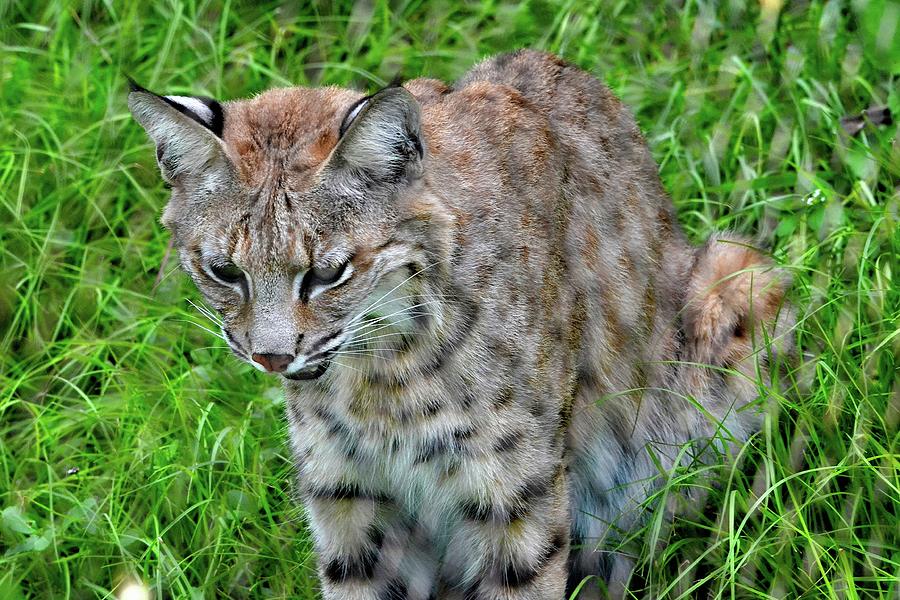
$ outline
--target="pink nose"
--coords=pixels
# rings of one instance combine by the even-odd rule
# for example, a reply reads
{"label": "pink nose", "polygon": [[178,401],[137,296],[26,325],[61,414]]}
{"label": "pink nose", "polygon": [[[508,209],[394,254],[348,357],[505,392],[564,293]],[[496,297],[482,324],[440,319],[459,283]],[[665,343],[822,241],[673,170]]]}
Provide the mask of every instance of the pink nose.
{"label": "pink nose", "polygon": [[283,354],[260,354],[254,353],[252,356],[252,360],[264,367],[268,372],[283,372],[290,364],[293,360],[295,356]]}

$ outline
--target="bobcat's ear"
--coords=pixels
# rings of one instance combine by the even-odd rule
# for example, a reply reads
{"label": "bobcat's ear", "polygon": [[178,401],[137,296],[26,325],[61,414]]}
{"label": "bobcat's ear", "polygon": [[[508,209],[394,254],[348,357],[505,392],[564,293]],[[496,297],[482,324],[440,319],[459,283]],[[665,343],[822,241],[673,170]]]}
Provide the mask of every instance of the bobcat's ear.
{"label": "bobcat's ear", "polygon": [[327,167],[331,176],[339,178],[341,184],[357,190],[370,188],[372,184],[395,185],[420,177],[423,171],[424,147],[421,136],[420,107],[413,95],[402,87],[396,86],[384,89],[359,101],[350,108],[341,125],[339,142],[333,151]]}
{"label": "bobcat's ear", "polygon": [[225,153],[221,138],[224,122],[224,114],[221,106],[217,101],[205,97],[161,96],[149,91],[130,81],[131,89],[128,98],[128,104],[133,116],[143,127],[156,145],[156,156],[164,179],[171,184],[183,176],[206,176],[230,170],[231,164]]}

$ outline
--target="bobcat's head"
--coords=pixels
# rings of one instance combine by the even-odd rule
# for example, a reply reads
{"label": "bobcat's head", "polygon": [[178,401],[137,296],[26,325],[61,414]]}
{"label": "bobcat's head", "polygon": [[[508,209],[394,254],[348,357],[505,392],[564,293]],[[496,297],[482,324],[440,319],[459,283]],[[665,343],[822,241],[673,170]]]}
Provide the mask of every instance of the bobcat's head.
{"label": "bobcat's head", "polygon": [[155,143],[159,168],[173,193],[161,220],[172,233],[184,267],[212,307],[221,315],[222,333],[235,354],[264,371],[277,372],[290,379],[309,379],[322,375],[341,346],[348,357],[374,351],[357,340],[382,339],[378,349],[392,347],[384,337],[389,333],[403,337],[404,323],[428,319],[427,311],[416,311],[424,283],[419,276],[442,259],[430,231],[437,225],[422,187],[426,159],[417,100],[403,87],[389,87],[369,97],[337,88],[294,88],[269,91],[251,100],[222,103],[207,98],[157,95],[135,85],[127,100],[132,113]]}

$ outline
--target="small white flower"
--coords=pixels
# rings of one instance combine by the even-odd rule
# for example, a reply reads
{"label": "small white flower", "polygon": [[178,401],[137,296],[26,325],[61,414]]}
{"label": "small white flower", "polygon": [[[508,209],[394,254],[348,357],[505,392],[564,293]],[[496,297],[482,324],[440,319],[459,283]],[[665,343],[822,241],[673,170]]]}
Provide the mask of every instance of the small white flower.
{"label": "small white flower", "polygon": [[823,202],[827,199],[823,195],[820,189],[815,189],[811,194],[806,197],[805,202],[809,207],[817,202]]}

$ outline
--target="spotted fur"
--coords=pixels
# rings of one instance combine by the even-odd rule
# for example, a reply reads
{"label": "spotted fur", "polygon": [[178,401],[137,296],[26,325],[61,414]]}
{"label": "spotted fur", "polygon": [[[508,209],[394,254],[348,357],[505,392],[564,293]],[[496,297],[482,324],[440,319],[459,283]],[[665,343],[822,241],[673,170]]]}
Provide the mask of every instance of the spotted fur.
{"label": "spotted fur", "polygon": [[315,538],[323,596],[343,600],[500,600],[558,598],[593,574],[605,585],[585,587],[583,598],[620,594],[632,568],[629,559],[612,551],[618,538],[640,523],[644,501],[687,444],[716,436],[723,450],[745,441],[758,426],[759,410],[738,410],[761,399],[755,381],[767,377],[774,353],[790,351],[790,311],[783,303],[787,278],[743,239],[719,234],[699,249],[686,242],[634,119],[609,90],[587,73],[549,54],[523,51],[486,60],[452,86],[421,78],[369,95],[337,88],[271,90],[252,99],[224,103],[158,96],[137,87],[128,98],[133,113],[156,143],[161,170],[173,189],[162,220],[172,232],[185,269],[221,317],[224,336],[238,357],[284,376],[288,419],[299,484]]}

